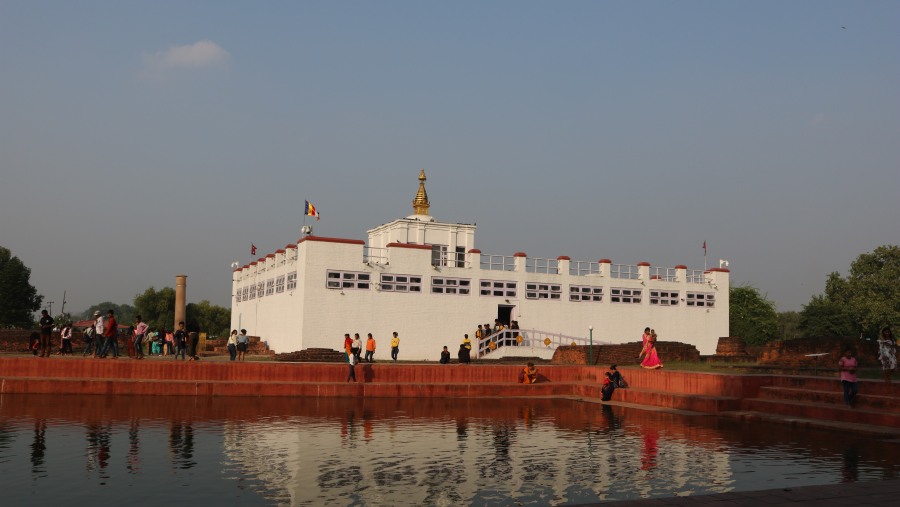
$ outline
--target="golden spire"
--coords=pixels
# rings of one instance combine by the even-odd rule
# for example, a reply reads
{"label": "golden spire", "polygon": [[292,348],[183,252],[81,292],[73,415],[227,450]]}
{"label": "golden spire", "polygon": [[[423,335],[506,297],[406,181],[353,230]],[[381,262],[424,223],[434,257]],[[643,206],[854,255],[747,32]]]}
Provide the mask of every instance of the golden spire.
{"label": "golden spire", "polygon": [[419,188],[415,198],[412,202],[414,210],[414,214],[419,215],[428,215],[430,205],[425,187],[426,176],[424,169],[422,169],[418,178],[420,182]]}

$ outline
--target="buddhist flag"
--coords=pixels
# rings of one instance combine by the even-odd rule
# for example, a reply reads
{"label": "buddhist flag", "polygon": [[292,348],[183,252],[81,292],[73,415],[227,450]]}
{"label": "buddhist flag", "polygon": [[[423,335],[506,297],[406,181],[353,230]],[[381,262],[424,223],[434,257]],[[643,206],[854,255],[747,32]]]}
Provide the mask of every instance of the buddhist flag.
{"label": "buddhist flag", "polygon": [[314,206],[314,205],[307,200],[306,202],[305,200],[305,215],[308,216],[315,216],[317,220],[317,222],[320,218],[320,214],[319,213]]}
{"label": "buddhist flag", "polygon": [[251,257],[252,257],[256,256],[257,248],[254,244],[251,243]]}

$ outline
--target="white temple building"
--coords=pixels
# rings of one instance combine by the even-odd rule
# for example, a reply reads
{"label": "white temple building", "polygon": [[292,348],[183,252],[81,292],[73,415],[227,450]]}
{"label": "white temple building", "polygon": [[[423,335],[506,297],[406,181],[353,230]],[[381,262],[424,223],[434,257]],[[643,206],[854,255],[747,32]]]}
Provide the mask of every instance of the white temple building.
{"label": "white temple building", "polygon": [[[260,336],[277,353],[314,348],[342,350],[344,333],[373,334],[378,344],[374,359],[389,360],[392,331],[400,333],[400,360],[436,360],[445,344],[454,356],[465,333],[473,340],[473,355],[486,357],[523,356],[551,357],[557,345],[619,343],[638,341],[645,326],[654,327],[661,340],[694,344],[702,354],[714,354],[719,337],[729,335],[729,269],[691,270],[685,266],[655,267],[647,263],[615,264],[609,259],[574,261],[565,255],[552,259],[528,257],[525,253],[486,255],[475,247],[475,225],[440,222],[430,215],[424,169],[413,204],[414,214],[368,230],[368,240],[308,236],[233,271],[232,328],[246,329],[250,335]],[[505,325],[517,320],[521,328],[475,345],[476,325],[494,322],[496,318]]]}

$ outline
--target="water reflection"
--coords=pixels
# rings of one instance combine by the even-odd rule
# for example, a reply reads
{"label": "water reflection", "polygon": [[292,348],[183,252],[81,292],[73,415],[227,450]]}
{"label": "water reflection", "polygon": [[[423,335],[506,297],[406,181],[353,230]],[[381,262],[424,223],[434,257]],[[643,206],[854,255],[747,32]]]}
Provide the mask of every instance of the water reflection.
{"label": "water reflection", "polygon": [[[0,474],[12,481],[54,477],[29,491],[13,492],[12,504],[55,505],[72,493],[65,485],[77,480],[96,505],[116,505],[124,495],[155,498],[154,504],[187,505],[216,502],[257,505],[546,505],[761,489],[898,476],[898,444],[783,427],[747,426],[710,417],[693,418],[561,400],[217,399],[147,397],[137,404],[100,396],[51,399],[38,396],[4,396],[0,398]],[[84,428],[86,438],[72,434],[73,429]],[[98,480],[84,481],[82,469]]]}

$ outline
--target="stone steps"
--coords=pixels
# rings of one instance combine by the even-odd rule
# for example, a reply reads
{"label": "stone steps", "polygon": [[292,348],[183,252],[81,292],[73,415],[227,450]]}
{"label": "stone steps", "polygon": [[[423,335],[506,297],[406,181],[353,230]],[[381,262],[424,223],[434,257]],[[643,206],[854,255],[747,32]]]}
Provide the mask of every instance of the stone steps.
{"label": "stone steps", "polygon": [[900,428],[861,423],[852,423],[814,419],[765,412],[747,411],[726,411],[718,414],[719,416],[753,423],[757,422],[783,424],[800,428],[833,430],[848,433],[859,434],[890,439],[900,438]]}
{"label": "stone steps", "polygon": [[754,412],[759,412],[808,419],[846,423],[855,423],[891,427],[900,427],[900,412],[895,412],[847,407],[841,404],[793,400],[788,401],[771,399],[756,398],[742,400],[742,410]]}
{"label": "stone steps", "polygon": [[[796,388],[778,387],[773,386],[760,388],[759,398],[764,399],[786,401],[805,401],[824,404],[839,405],[843,404],[843,391],[836,391],[832,389],[827,391],[819,390]],[[861,393],[855,399],[854,408],[861,409],[900,413],[900,398],[890,396]]]}
{"label": "stone steps", "polygon": [[[678,393],[629,387],[616,389],[611,400],[640,405],[647,405],[694,412],[701,412],[709,414],[715,414],[725,411],[739,410],[741,406],[741,399],[737,397],[701,395],[689,393]],[[596,397],[600,398],[600,387],[596,386]]]}

